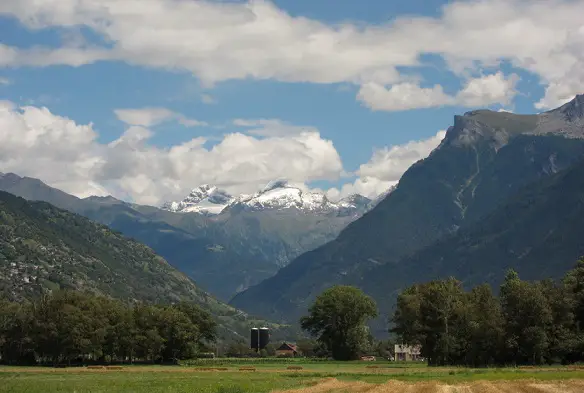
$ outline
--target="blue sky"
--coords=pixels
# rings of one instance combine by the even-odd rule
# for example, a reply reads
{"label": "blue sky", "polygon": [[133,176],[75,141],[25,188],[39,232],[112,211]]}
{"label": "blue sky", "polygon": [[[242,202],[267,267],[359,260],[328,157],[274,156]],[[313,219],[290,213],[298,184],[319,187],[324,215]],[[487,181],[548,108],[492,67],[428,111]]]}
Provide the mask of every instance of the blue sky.
{"label": "blue sky", "polygon": [[[0,98],[6,101],[0,136],[5,138],[4,160],[0,155],[0,169],[37,177],[80,196],[103,193],[151,204],[177,197],[203,182],[215,182],[234,192],[251,192],[274,176],[328,191],[331,198],[358,192],[372,196],[395,183],[410,164],[425,156],[436,146],[455,114],[482,107],[525,113],[538,112],[559,105],[583,90],[583,65],[583,22],[573,14],[582,9],[583,2],[468,1],[450,4],[435,0],[392,2],[375,0],[353,1],[346,0],[210,1],[153,0],[148,3],[86,0],[73,12],[65,0],[47,0],[44,8],[31,0],[5,0],[0,6]],[[72,163],[50,155],[51,145],[68,146],[71,139],[80,144],[71,147]],[[30,143],[19,142],[20,159],[8,158],[8,143],[18,130]],[[188,153],[168,152],[196,138],[206,139]],[[137,115],[146,116],[156,108],[164,119],[155,122],[135,121]],[[26,161],[27,153],[41,158],[43,166]],[[129,121],[120,111],[143,110]],[[42,135],[37,146],[29,140]],[[179,119],[197,120],[187,125]]]}

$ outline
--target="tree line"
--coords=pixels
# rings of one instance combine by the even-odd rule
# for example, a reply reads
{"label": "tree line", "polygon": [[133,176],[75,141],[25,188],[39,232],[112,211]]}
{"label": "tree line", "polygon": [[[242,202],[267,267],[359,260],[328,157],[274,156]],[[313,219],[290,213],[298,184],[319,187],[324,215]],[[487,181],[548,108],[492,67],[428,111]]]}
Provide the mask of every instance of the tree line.
{"label": "tree line", "polygon": [[[396,342],[421,346],[421,354],[431,366],[460,365],[478,367],[496,365],[533,365],[558,363],[567,364],[584,360],[584,258],[560,280],[523,281],[514,270],[508,271],[496,297],[487,283],[465,291],[461,282],[453,278],[412,285],[398,296],[395,311],[390,320],[390,332],[395,335]],[[0,362],[11,364],[49,364],[143,362],[168,362],[195,357],[202,352],[207,352],[209,344],[215,342],[217,325],[211,314],[194,304],[183,302],[167,305],[130,304],[100,296],[67,290],[53,292],[33,301],[21,303],[0,300]],[[349,286],[334,286],[320,294],[300,322],[301,327],[317,339],[298,341],[299,349],[307,355],[330,357],[339,360],[357,359],[360,355],[373,353],[386,354],[391,350],[391,342],[376,342],[368,330],[366,321],[377,316],[376,302],[357,288]],[[243,342],[230,344],[225,351],[227,356],[249,356],[249,345]],[[273,356],[276,348],[272,346],[258,356]]]}
{"label": "tree line", "polygon": [[150,362],[167,362],[194,357],[206,344],[216,340],[216,323],[209,313],[193,303],[180,303],[169,305],[126,304],[118,300],[79,292],[65,290],[52,293],[32,302],[16,303],[0,299],[0,360],[6,364],[54,364],[125,362],[145,361]]}
{"label": "tree line", "polygon": [[584,259],[580,259],[573,270],[569,271],[558,284],[551,279],[533,282],[523,281],[513,269],[508,271],[496,297],[486,283],[465,292],[461,282],[453,278],[414,285],[408,288],[399,295],[395,312],[391,320],[393,327],[389,330],[396,334],[404,343],[421,345],[421,355],[427,359],[429,364],[438,366],[447,365],[483,366],[498,365],[534,365],[559,363],[566,364],[584,360]]}
{"label": "tree line", "polygon": [[[497,297],[487,283],[465,291],[461,282],[453,278],[412,285],[398,296],[395,310],[389,321],[389,332],[394,336],[391,342],[421,346],[421,354],[431,366],[460,365],[468,366],[565,364],[584,361],[584,258],[558,282],[550,279],[538,281],[523,281],[514,270],[508,270]],[[375,344],[367,329],[366,321],[377,316],[377,309],[374,300],[355,287],[336,286],[323,291],[309,309],[309,313],[300,320],[301,324],[334,359],[341,360],[359,359],[359,355],[388,352],[390,346],[381,342]]]}

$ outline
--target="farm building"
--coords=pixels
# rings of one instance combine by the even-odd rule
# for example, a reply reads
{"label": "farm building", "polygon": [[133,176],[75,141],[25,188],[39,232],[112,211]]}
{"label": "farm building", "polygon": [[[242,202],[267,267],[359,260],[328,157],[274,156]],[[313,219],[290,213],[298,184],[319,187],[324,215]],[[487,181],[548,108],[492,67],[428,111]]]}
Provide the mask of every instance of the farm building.
{"label": "farm building", "polygon": [[285,356],[294,357],[298,355],[298,353],[296,345],[291,344],[284,342],[283,341],[282,345],[275,350],[275,353],[277,357],[281,357]]}
{"label": "farm building", "polygon": [[413,346],[409,346],[402,344],[395,344],[395,361],[418,361],[422,359],[420,352],[422,346],[418,345]]}

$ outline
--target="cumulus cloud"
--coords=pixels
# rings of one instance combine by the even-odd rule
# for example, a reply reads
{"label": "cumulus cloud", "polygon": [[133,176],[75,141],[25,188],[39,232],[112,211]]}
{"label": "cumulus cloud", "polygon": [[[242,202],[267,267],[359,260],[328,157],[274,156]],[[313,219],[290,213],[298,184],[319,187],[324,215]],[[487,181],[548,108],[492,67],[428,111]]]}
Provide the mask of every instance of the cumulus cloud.
{"label": "cumulus cloud", "polygon": [[400,111],[419,108],[424,108],[435,107],[443,105],[453,104],[456,100],[444,93],[440,84],[430,88],[422,88],[418,85],[411,83],[405,83],[393,85],[389,89],[377,83],[369,83],[362,86],[358,94],[358,99],[374,110],[396,111]]}
{"label": "cumulus cloud", "polygon": [[122,136],[108,144],[98,143],[98,135],[91,124],[81,125],[70,119],[53,114],[47,109],[30,106],[18,107],[12,102],[0,101],[0,170],[38,178],[55,187],[79,196],[108,194],[146,204],[158,204],[165,200],[184,196],[192,187],[204,183],[216,184],[232,192],[252,193],[273,179],[285,178],[294,183],[304,183],[321,179],[337,180],[343,171],[341,160],[332,142],[321,137],[317,130],[305,131],[286,136],[268,136],[260,138],[237,132],[228,134],[218,143],[211,147],[205,147],[206,138],[198,138],[167,148],[160,148],[147,143],[153,134],[144,124],[154,125],[161,117],[126,116],[128,123],[141,123],[129,126]]}
{"label": "cumulus cloud", "polygon": [[116,109],[114,112],[119,120],[129,125],[136,126],[151,127],[170,120],[175,120],[181,124],[188,127],[199,126],[204,126],[209,125],[205,122],[199,121],[194,119],[190,119],[181,114],[175,112],[165,108],[149,107],[151,108],[131,109]]}
{"label": "cumulus cloud", "polygon": [[520,78],[516,74],[512,74],[507,77],[500,71],[496,73],[468,80],[465,85],[456,97],[456,102],[460,105],[468,107],[486,106],[494,104],[509,105],[517,93],[515,87]]}
{"label": "cumulus cloud", "polygon": [[273,137],[278,136],[282,137],[287,136],[298,135],[304,133],[314,133],[319,131],[315,127],[309,126],[299,126],[288,123],[278,119],[233,119],[233,125],[245,128],[247,128],[246,133],[257,136],[264,137]]}
{"label": "cumulus cloud", "polygon": [[[24,49],[0,45],[0,64],[9,66],[66,64],[75,66],[100,61],[117,60],[151,67],[192,72],[207,86],[229,79],[272,79],[288,82],[334,83],[347,82],[362,85],[361,95],[370,94],[384,95],[383,89],[409,88],[414,97],[420,93],[422,106],[450,99],[435,88],[420,92],[411,87],[399,70],[419,66],[421,54],[435,54],[444,58],[449,69],[459,75],[498,65],[502,60],[539,76],[547,91],[539,107],[554,105],[582,90],[583,49],[584,3],[580,1],[560,0],[535,1],[519,0],[479,0],[454,2],[445,5],[438,17],[404,16],[380,25],[368,26],[346,23],[333,25],[301,16],[293,17],[266,0],[251,0],[244,2],[228,2],[161,0],[92,0],[76,1],[73,7],[70,0],[5,0],[0,3],[0,14],[12,15],[33,30],[57,26],[68,29],[84,25],[102,37],[108,46],[80,45],[68,42],[61,48],[35,47]],[[509,96],[493,90],[489,86],[474,84],[463,95],[471,102],[506,100]],[[398,105],[409,107],[414,104],[397,101]]]}
{"label": "cumulus cloud", "polygon": [[453,105],[458,105],[466,107],[479,107],[495,104],[508,105],[517,93],[515,86],[519,78],[516,74],[512,74],[507,77],[500,71],[496,73],[467,80],[462,89],[454,97],[444,93],[442,86],[436,85],[430,88],[423,88],[413,83],[403,83],[394,85],[388,88],[375,83],[369,83],[362,86],[358,94],[358,99],[374,110],[397,111]]}
{"label": "cumulus cloud", "polygon": [[431,137],[427,139],[416,141],[411,141],[405,144],[386,147],[374,150],[371,159],[366,163],[361,165],[356,173],[359,177],[354,182],[343,185],[340,189],[332,189],[328,191],[328,195],[332,198],[344,197],[351,194],[358,193],[368,197],[373,198],[387,190],[398,183],[402,175],[411,165],[420,160],[427,157],[440,143],[446,135],[446,131],[442,130]]}

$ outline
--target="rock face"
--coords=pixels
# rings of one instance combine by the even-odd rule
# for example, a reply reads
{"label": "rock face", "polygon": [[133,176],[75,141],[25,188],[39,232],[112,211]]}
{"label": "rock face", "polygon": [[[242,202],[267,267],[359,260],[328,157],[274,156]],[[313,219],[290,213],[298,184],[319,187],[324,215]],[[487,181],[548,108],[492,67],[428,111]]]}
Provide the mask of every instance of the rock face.
{"label": "rock face", "polygon": [[[542,181],[579,161],[584,155],[584,132],[582,110],[583,96],[578,96],[575,100],[555,110],[537,115],[527,115],[479,110],[456,116],[443,141],[427,158],[412,165],[401,178],[396,188],[369,212],[347,226],[336,239],[295,259],[271,278],[237,295],[230,303],[254,313],[284,320],[297,321],[318,294],[331,285],[340,284],[356,285],[368,291],[373,283],[371,277],[392,283],[392,266],[400,266],[410,256],[446,236],[453,236],[460,230],[479,222],[515,195],[525,186]],[[417,279],[415,270],[398,285],[379,286],[386,293],[393,293]]]}

